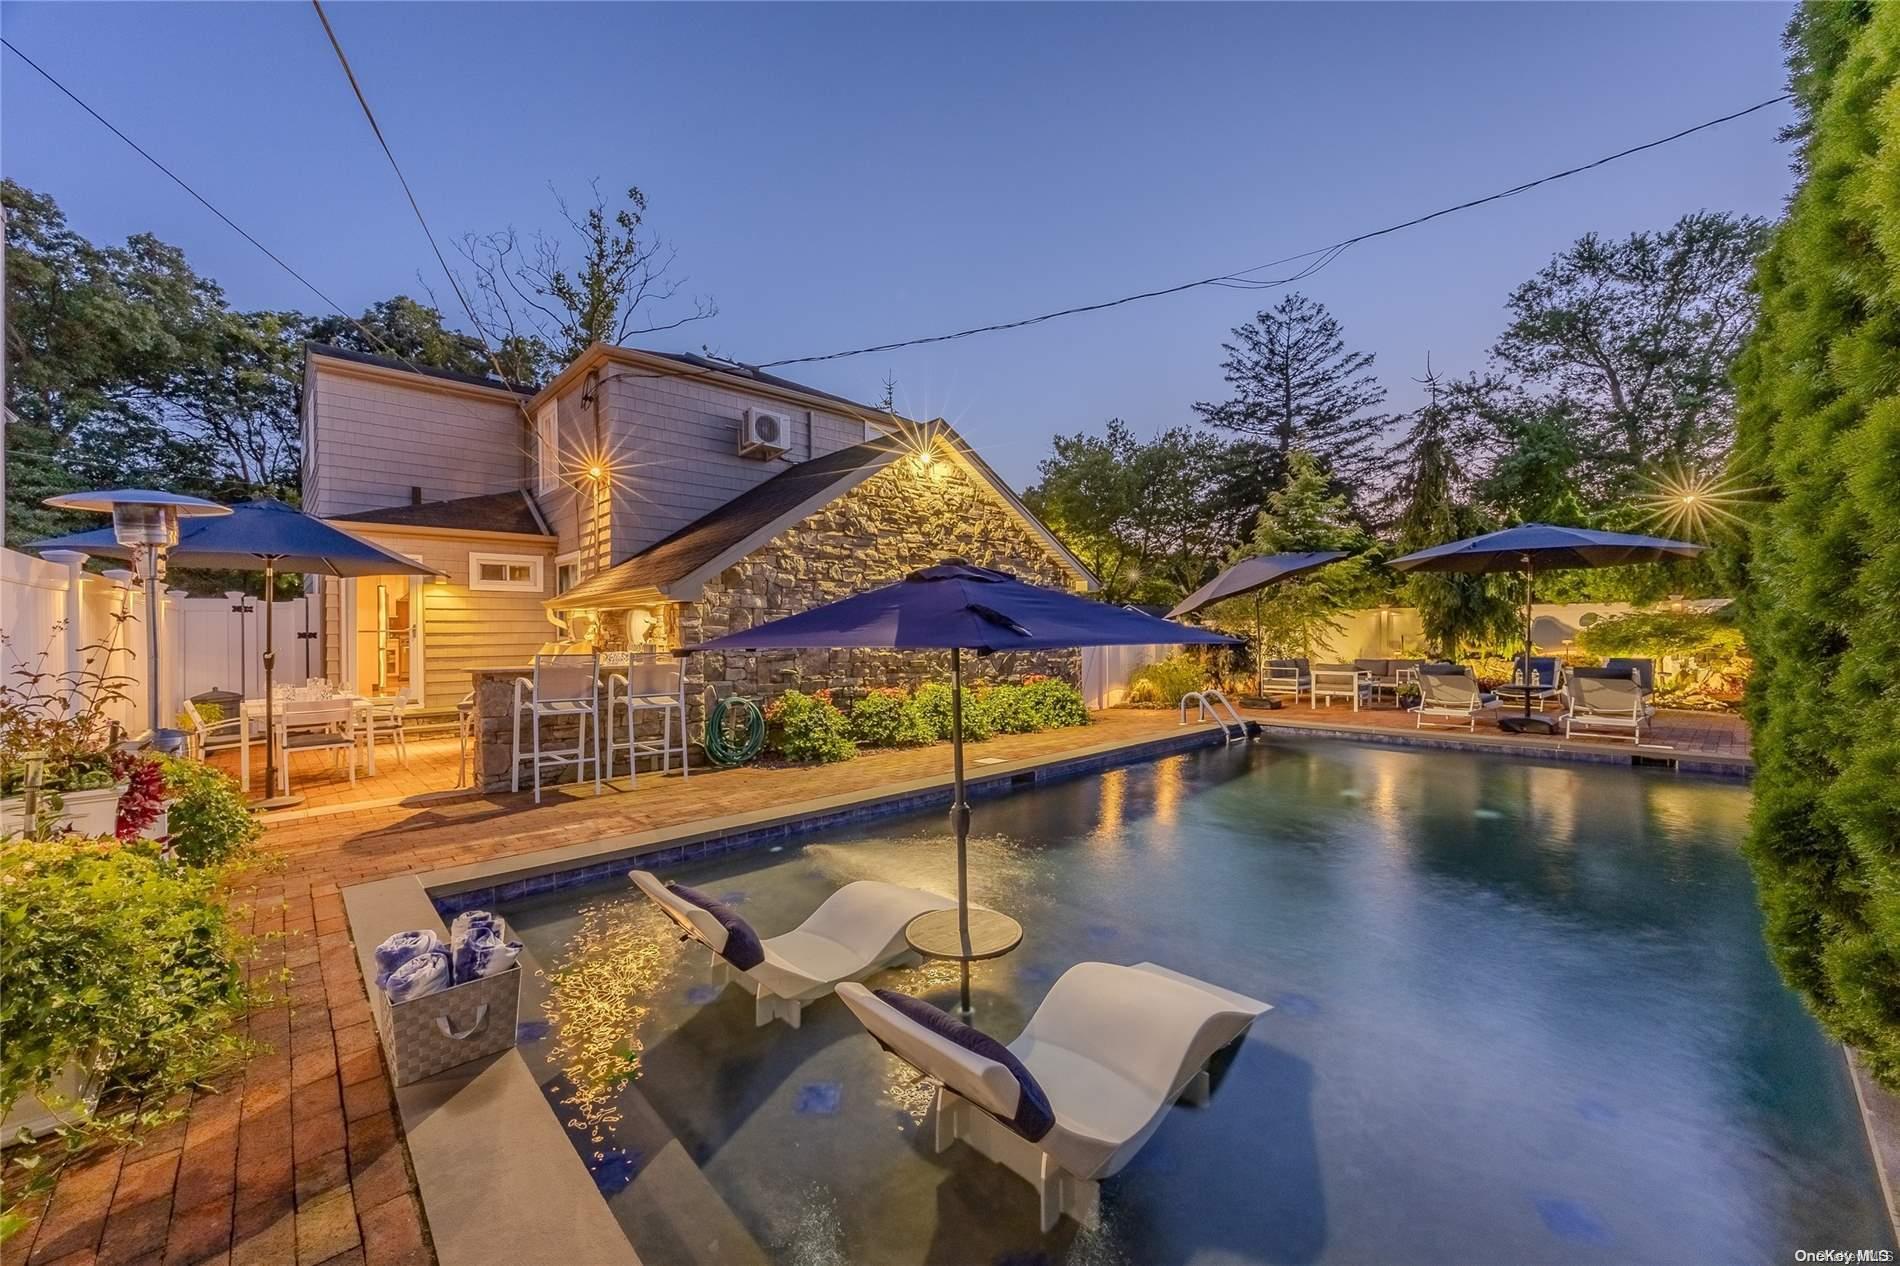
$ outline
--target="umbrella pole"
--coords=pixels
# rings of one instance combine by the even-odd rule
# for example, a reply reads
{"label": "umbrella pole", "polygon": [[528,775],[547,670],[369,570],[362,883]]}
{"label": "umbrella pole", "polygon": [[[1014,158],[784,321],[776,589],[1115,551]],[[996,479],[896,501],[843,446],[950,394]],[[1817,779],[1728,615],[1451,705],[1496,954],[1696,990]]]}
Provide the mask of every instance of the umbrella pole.
{"label": "umbrella pole", "polygon": [[[304,797],[297,795],[278,796],[275,791],[276,756],[274,710],[274,607],[275,555],[264,555],[264,580],[263,597],[264,613],[263,652],[264,714],[266,722],[266,787],[264,796],[255,807],[263,809],[279,809],[292,807],[303,803]],[[244,741],[250,741],[247,733]]]}
{"label": "umbrella pole", "polygon": [[1262,611],[1263,597],[1257,594],[1254,610],[1254,655],[1256,663],[1256,698],[1264,698],[1264,651]]}
{"label": "umbrella pole", "polygon": [[1532,660],[1533,611],[1534,599],[1534,569],[1530,558],[1527,554],[1524,559],[1526,580],[1524,656],[1523,665],[1523,716],[1527,724],[1531,715],[1531,693],[1534,682]]}
{"label": "umbrella pole", "polygon": [[960,649],[952,647],[951,651],[953,756],[953,804],[951,814],[957,849],[957,895],[960,939],[963,956],[960,961],[960,1007],[966,1016],[971,1013],[969,954],[971,950],[967,885],[967,839],[971,812],[965,798]]}

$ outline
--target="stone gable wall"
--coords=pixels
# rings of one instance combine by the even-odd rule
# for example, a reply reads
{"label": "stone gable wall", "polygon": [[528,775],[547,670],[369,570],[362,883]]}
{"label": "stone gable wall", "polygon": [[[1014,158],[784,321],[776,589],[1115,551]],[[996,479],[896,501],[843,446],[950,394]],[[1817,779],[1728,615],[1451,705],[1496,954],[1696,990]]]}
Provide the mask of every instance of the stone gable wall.
{"label": "stone gable wall", "polygon": [[[1070,589],[1076,577],[991,488],[973,479],[956,463],[940,458],[925,470],[907,458],[897,461],[722,573],[697,603],[681,604],[668,617],[678,644],[688,645],[789,615],[887,583],[952,556],[1011,573],[1028,582]],[[711,699],[739,693],[764,704],[789,689],[829,689],[842,707],[869,689],[948,679],[948,654],[839,649],[756,654],[695,655],[689,658],[688,692],[691,733],[697,734]],[[1066,650],[965,656],[966,681],[1015,681],[1030,673],[1042,673],[1079,684],[1080,654]]]}

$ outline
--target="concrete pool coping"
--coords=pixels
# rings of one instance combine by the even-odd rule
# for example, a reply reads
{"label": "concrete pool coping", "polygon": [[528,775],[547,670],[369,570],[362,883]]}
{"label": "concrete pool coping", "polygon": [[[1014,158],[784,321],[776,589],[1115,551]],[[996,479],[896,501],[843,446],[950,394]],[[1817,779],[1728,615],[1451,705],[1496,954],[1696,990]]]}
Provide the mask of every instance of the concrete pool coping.
{"label": "concrete pool coping", "polygon": [[[448,1266],[497,1259],[639,1264],[638,1257],[519,1050],[512,1049],[393,1091],[438,1261]],[[571,876],[577,886],[601,882],[639,858],[655,865],[682,864],[820,831],[949,804],[951,781],[947,773],[655,830],[627,833],[531,853],[390,878],[344,888],[341,895],[367,993],[376,1005],[374,947],[394,932],[425,927],[447,937],[442,911],[554,892]],[[967,777],[971,798],[983,798],[1226,743],[1223,729],[1210,721],[1159,738],[1139,737],[978,768]],[[1609,752],[1420,732],[1387,733],[1249,718],[1263,736],[1470,751],[1523,758],[1637,764],[1643,749]],[[1884,1153],[1900,1172],[1900,1102],[1886,1118],[1885,1151],[1862,1099],[1864,1119],[1891,1217],[1895,1210]],[[1683,773],[1714,773],[1685,762],[1671,762]],[[1735,758],[1725,759],[1718,772],[1736,777]]]}
{"label": "concrete pool coping", "polygon": [[[566,1261],[594,1266],[639,1265],[638,1257],[519,1050],[514,1048],[393,1091],[438,1261],[448,1266],[489,1261]],[[658,830],[631,833],[509,858],[389,878],[344,888],[341,894],[365,987],[375,1008],[375,946],[394,932],[426,928],[448,938],[438,900],[497,899],[503,889],[517,895],[554,890],[554,876],[588,873],[588,866],[620,868],[637,859],[679,850],[676,861],[699,860],[708,841],[742,839],[755,843],[948,803],[948,773],[863,792],[821,798]],[[1212,723],[1184,728],[1176,734],[1099,744],[1067,753],[983,767],[968,777],[971,796],[987,796],[1224,743],[1222,729]]]}

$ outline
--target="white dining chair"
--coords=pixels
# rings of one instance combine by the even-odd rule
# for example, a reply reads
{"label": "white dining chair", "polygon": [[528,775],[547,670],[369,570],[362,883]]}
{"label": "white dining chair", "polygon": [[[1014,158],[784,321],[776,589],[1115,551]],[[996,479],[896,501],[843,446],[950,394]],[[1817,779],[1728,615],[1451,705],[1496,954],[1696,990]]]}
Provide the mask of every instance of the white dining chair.
{"label": "white dining chair", "polygon": [[[633,656],[624,673],[609,674],[606,734],[606,776],[614,776],[617,753],[623,750],[628,754],[630,783],[637,781],[637,762],[641,756],[658,756],[662,773],[669,772],[672,754],[678,752],[684,779],[688,769],[684,690],[684,658],[671,655]],[[637,734],[640,717],[657,712],[661,721],[661,732],[658,738],[640,739]],[[624,726],[624,742],[616,733],[616,724]]]}
{"label": "white dining chair", "polygon": [[[515,684],[511,773],[511,788],[520,791],[520,765],[525,758],[530,762],[536,804],[540,803],[543,768],[573,766],[579,779],[590,764],[593,769],[596,795],[601,793],[599,655],[558,653],[535,655],[532,677],[518,677]],[[542,721],[549,719],[572,719],[576,726],[574,747],[543,749]],[[530,725],[529,748],[523,752],[522,725],[525,718]]]}
{"label": "white dining chair", "polygon": [[292,752],[329,750],[333,756],[333,765],[340,766],[347,760],[349,783],[354,786],[356,779],[356,706],[349,700],[289,700],[278,704],[278,745],[284,759],[279,764],[279,794],[288,796],[290,786],[289,771]]}

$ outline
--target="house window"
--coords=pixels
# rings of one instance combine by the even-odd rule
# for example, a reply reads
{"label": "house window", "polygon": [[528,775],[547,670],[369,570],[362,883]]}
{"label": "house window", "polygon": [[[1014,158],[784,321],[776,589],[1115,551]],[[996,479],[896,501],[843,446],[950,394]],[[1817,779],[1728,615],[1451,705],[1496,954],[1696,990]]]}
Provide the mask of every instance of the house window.
{"label": "house window", "polygon": [[525,591],[539,593],[542,589],[542,559],[532,556],[497,554],[471,553],[469,559],[470,590],[483,591]]}
{"label": "house window", "polygon": [[581,556],[579,550],[557,556],[554,592],[558,595],[566,592],[580,581],[580,562]]}
{"label": "house window", "polygon": [[536,445],[536,491],[541,494],[549,494],[560,487],[558,424],[558,411],[556,402],[550,401],[539,410],[535,423]]}

